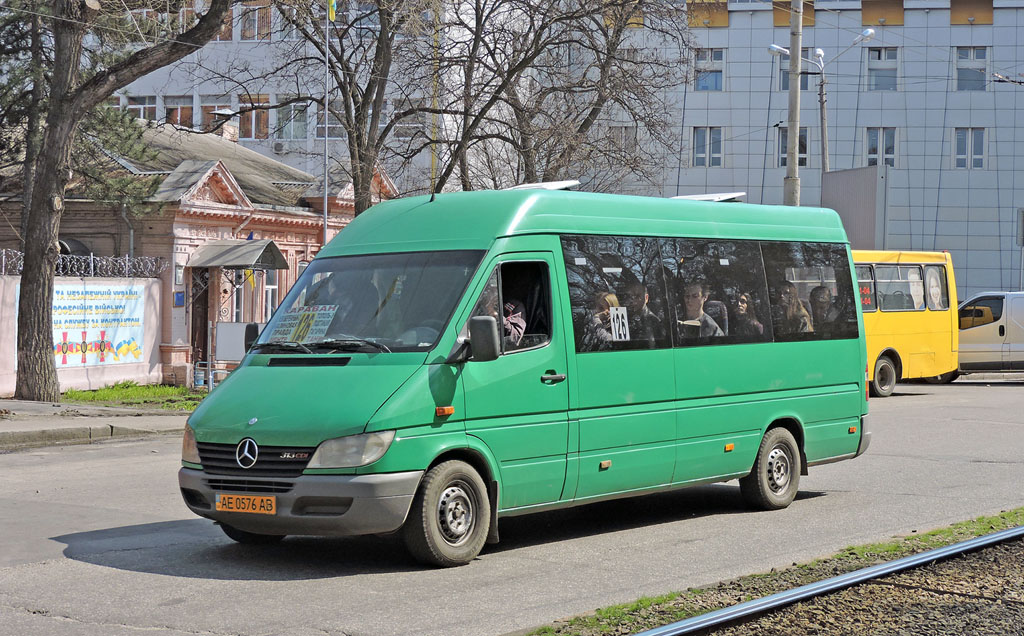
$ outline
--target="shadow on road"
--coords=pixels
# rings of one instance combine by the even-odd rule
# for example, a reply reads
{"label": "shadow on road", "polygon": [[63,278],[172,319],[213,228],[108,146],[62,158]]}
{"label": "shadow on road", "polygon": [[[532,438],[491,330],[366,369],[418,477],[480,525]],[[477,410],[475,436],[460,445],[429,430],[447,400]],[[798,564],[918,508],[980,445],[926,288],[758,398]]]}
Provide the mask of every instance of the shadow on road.
{"label": "shadow on road", "polygon": [[[407,554],[399,535],[338,538],[324,537],[289,537],[279,544],[267,546],[248,546],[234,543],[207,519],[191,519],[116,527],[51,537],[67,546],[62,553],[69,559],[122,570],[198,579],[285,581],[322,579],[359,575],[418,571],[424,569]],[[736,485],[718,484],[660,494],[603,502],[562,510],[501,519],[501,543],[485,547],[484,556],[527,547],[708,516],[742,513],[748,511]],[[798,500],[824,496],[823,492],[801,491]]]}

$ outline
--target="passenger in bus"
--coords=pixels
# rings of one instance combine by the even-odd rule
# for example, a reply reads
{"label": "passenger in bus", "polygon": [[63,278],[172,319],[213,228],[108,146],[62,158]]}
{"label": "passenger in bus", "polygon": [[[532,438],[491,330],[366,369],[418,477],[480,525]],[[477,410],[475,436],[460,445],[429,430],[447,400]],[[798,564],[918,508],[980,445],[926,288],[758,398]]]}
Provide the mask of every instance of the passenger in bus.
{"label": "passenger in bus", "polygon": [[908,271],[909,283],[909,289],[912,300],[912,308],[916,310],[924,309],[925,305],[925,293],[924,284],[921,278],[921,271],[917,268],[913,268]]}
{"label": "passenger in bus", "polygon": [[738,297],[736,302],[734,327],[731,333],[743,337],[753,337],[760,338],[763,334],[763,325],[757,318],[754,309],[753,300],[751,295],[747,293],[741,293]]}
{"label": "passenger in bus", "polygon": [[662,318],[652,311],[648,305],[649,296],[645,285],[637,279],[633,279],[622,294],[623,298],[623,304],[627,309],[627,313],[630,335],[630,341],[646,341],[651,348],[655,348],[656,342],[665,340],[665,328]]}
{"label": "passenger in bus", "polygon": [[678,321],[681,334],[684,338],[690,338],[697,337],[701,338],[722,336],[726,335],[713,318],[703,311],[709,296],[709,291],[703,281],[694,281],[683,286],[683,310],[681,319]]}
{"label": "passenger in bus", "polygon": [[826,286],[817,286],[812,289],[809,295],[811,310],[812,326],[817,331],[823,331],[839,317],[839,309],[832,304],[832,294],[830,288]]}
{"label": "passenger in bus", "polygon": [[784,281],[775,288],[777,299],[773,308],[775,329],[776,333],[784,334],[813,332],[813,323],[811,317],[800,301],[796,286],[788,281]]}
{"label": "passenger in bus", "polygon": [[939,268],[926,268],[925,278],[928,295],[928,309],[935,310],[943,310],[948,309],[944,297],[942,282]]}
{"label": "passenger in bus", "polygon": [[584,332],[582,338],[584,351],[589,351],[607,348],[606,344],[614,340],[611,325],[611,307],[619,307],[620,304],[616,295],[610,292],[599,292],[592,304],[587,322],[584,327]]}

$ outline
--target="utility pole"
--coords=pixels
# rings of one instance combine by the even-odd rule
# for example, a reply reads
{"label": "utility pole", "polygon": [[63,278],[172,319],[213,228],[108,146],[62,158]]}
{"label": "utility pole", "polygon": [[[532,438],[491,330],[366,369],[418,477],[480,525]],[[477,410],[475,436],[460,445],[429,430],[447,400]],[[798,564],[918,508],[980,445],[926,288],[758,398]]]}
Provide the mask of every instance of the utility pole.
{"label": "utility pole", "polygon": [[803,0],[791,0],[791,13],[790,20],[791,30],[789,66],[789,86],[786,165],[787,169],[784,184],[784,205],[798,206],[800,202],[800,184],[798,172],[800,127],[799,126],[801,65],[802,61],[802,18]]}
{"label": "utility pole", "polygon": [[820,116],[821,148],[822,174],[829,172],[829,158],[826,107],[826,79],[823,67],[820,72],[818,90],[819,88],[819,112]]}

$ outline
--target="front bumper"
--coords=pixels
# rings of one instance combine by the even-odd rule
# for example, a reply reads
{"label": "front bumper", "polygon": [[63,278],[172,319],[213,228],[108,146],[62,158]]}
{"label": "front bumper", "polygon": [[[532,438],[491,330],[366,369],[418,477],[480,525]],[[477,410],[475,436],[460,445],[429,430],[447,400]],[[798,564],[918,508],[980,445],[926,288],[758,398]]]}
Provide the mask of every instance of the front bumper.
{"label": "front bumper", "polygon": [[[407,515],[423,471],[362,475],[305,475],[293,478],[253,477],[240,478],[207,474],[200,470],[181,468],[179,472],[179,485],[186,504],[195,514],[227,524],[242,530],[259,534],[348,536],[391,532],[401,527]],[[276,515],[217,511],[214,503],[218,493],[254,495],[272,495],[276,497]]]}

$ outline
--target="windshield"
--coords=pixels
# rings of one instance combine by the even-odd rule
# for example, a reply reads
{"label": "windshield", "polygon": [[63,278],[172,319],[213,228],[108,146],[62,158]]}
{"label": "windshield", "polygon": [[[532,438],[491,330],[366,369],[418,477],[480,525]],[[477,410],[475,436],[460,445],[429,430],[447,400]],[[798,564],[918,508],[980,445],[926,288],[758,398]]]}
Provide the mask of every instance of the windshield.
{"label": "windshield", "polygon": [[426,350],[434,345],[451,316],[482,256],[483,251],[438,251],[349,256],[315,259],[306,269],[274,314],[254,347],[254,351],[306,353],[323,353],[360,350],[390,352]]}

